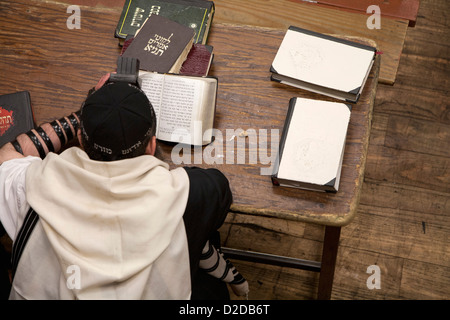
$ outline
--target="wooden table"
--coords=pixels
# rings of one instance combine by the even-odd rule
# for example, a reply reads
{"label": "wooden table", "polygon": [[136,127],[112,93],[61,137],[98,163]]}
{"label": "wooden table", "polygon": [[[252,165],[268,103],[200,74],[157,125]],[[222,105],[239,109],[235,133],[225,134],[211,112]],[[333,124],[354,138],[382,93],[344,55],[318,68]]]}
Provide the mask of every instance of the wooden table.
{"label": "wooden table", "polygon": [[[0,95],[25,90],[30,91],[36,123],[47,122],[78,110],[88,91],[104,73],[113,71],[120,49],[113,34],[120,12],[83,7],[80,30],[70,30],[65,26],[68,15],[64,4],[40,2],[29,0],[14,2],[0,0],[0,83]],[[364,168],[369,137],[372,109],[377,83],[380,62],[378,58],[359,102],[353,109],[347,139],[340,188],[338,194],[327,194],[272,186],[269,176],[260,174],[262,168],[267,168],[270,164],[261,164],[260,159],[253,165],[246,160],[240,165],[235,157],[233,164],[226,164],[227,157],[223,158],[224,164],[199,164],[203,167],[217,167],[229,178],[234,198],[232,212],[314,223],[326,226],[322,262],[307,262],[281,257],[269,257],[256,254],[251,257],[270,263],[275,260],[282,264],[295,267],[299,265],[310,270],[320,271],[319,298],[330,298],[331,288],[341,227],[349,223],[356,214],[364,172]],[[215,126],[226,137],[226,129],[235,131],[240,128],[246,131],[265,129],[269,132],[267,144],[271,144],[270,131],[277,130],[281,132],[290,98],[296,96],[330,100],[321,96],[270,81],[269,67],[285,32],[270,29],[214,24],[208,44],[213,45],[215,54],[211,75],[220,78]],[[250,144],[250,135],[242,140],[246,143],[242,148],[235,145],[230,149],[223,145],[223,151],[245,154],[247,159],[258,150]],[[170,145],[159,143],[158,153],[170,163]],[[242,258],[242,252],[235,252],[230,249],[229,253]],[[30,23],[17,23],[17,16]]]}
{"label": "wooden table", "polygon": [[[270,66],[284,35],[284,31],[263,28],[222,24],[213,26],[208,43],[214,46],[215,59],[210,74],[219,78],[219,86],[216,117],[214,126],[220,133],[213,146],[219,155],[215,158],[217,163],[207,164],[211,162],[201,150],[192,150],[191,164],[203,167],[217,167],[229,178],[234,198],[234,202],[231,208],[232,212],[308,222],[325,225],[325,233],[322,258],[322,263],[246,251],[224,248],[224,252],[230,257],[316,271],[320,271],[319,290],[319,299],[330,299],[341,227],[351,222],[356,213],[364,175],[365,162],[369,139],[372,111],[378,80],[380,57],[377,58],[361,98],[353,108],[348,132],[339,191],[335,194],[325,193],[273,186],[269,175],[261,174],[261,169],[268,170],[270,165],[261,161],[265,158],[254,161],[256,155],[271,155],[271,132],[277,131],[281,134],[290,98],[295,96],[333,101],[333,99],[270,81]],[[172,146],[160,143],[159,155],[170,164]],[[195,164],[195,158],[199,159],[199,153],[203,160],[200,164]],[[263,148],[258,147],[262,140]],[[244,159],[238,157],[244,155]]]}

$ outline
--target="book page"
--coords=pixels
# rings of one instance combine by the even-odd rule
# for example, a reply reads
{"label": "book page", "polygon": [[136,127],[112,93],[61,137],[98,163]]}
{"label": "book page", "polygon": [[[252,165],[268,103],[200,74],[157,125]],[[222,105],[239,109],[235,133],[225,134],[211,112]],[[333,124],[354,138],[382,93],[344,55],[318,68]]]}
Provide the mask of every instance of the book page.
{"label": "book page", "polygon": [[157,127],[159,121],[160,115],[161,101],[162,95],[162,91],[164,79],[164,75],[155,73],[145,72],[139,72],[139,76],[142,81],[141,84],[141,88],[146,94],[152,105],[156,115],[157,119]]}
{"label": "book page", "polygon": [[162,107],[160,113],[160,117],[158,133],[158,138],[162,140],[195,144],[196,137],[200,134],[200,139],[202,132],[194,132],[194,119],[197,119],[198,108],[201,106],[201,95],[203,83],[200,81],[193,81],[181,77],[173,76],[166,76],[164,81],[163,94],[161,101]]}
{"label": "book page", "polygon": [[165,141],[180,142],[191,144],[201,144],[202,132],[202,126],[194,125],[196,120],[198,120],[203,98],[203,81],[187,77],[141,72],[140,77],[142,81],[141,88],[146,94],[153,106],[157,117],[157,138]]}

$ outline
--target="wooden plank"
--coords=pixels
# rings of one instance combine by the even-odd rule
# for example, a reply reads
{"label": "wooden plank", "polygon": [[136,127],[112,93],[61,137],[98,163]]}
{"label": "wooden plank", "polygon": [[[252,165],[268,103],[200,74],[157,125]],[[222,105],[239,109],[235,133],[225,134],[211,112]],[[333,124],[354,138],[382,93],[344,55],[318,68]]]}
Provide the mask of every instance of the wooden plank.
{"label": "wooden plank", "polygon": [[[445,1],[421,0],[418,18],[418,22],[416,28],[409,29],[407,33],[405,46],[403,52],[406,54],[426,57],[431,58],[448,60],[449,56],[449,43],[445,40],[450,38],[450,29],[447,23],[449,12],[449,3]],[[431,78],[428,80],[436,80]]]}
{"label": "wooden plank", "polygon": [[395,116],[393,115],[389,117],[384,145],[387,147],[394,148],[400,150],[405,150],[450,158],[450,126],[447,124],[436,123],[435,121],[429,121],[418,119],[409,118],[402,116]]}
{"label": "wooden plank", "polygon": [[371,145],[369,149],[366,167],[365,177],[379,181],[389,181],[393,183],[401,184],[429,189],[434,189],[443,192],[450,193],[450,188],[449,182],[450,180],[450,159],[445,157],[439,157],[431,155],[409,151],[404,151],[382,146],[377,146]]}
{"label": "wooden plank", "polygon": [[405,260],[401,277],[401,285],[398,297],[401,299],[407,299],[411,296],[411,292],[415,292],[415,299],[430,300],[447,300],[450,296],[450,289],[448,285],[450,282],[450,269],[449,264],[445,265],[434,265],[430,263],[410,260]]}
{"label": "wooden plank", "polygon": [[[343,246],[339,249],[341,253],[338,262],[335,280],[333,290],[333,298],[337,299],[354,300],[388,300],[411,299],[412,295],[414,300],[436,300],[446,299],[450,294],[450,290],[447,284],[450,283],[450,269],[449,265],[435,265],[430,263],[396,257],[391,255],[380,254],[376,252],[349,248]],[[380,289],[369,289],[366,283],[371,273],[367,273],[367,268],[371,265],[377,265],[380,269]]]}
{"label": "wooden plank", "polygon": [[379,7],[381,16],[393,18],[405,19],[409,21],[409,26],[414,27],[416,22],[419,6],[419,0],[393,0],[389,1],[381,0],[317,0],[313,1],[303,0],[290,0],[296,2],[305,2],[314,5],[318,5],[328,7],[335,8],[352,12],[356,12],[366,14],[369,6],[375,5]]}
{"label": "wooden plank", "polygon": [[[448,104],[448,100],[450,84],[448,75],[450,72],[450,66],[449,59],[437,58],[429,58],[422,56],[410,54],[405,54],[402,58],[402,62],[399,69],[399,79],[394,87],[380,85],[377,92],[377,105],[376,112],[379,112],[439,122],[445,124],[450,124],[450,109]],[[429,80],[423,82],[424,78]]]}
{"label": "wooden plank", "polygon": [[[382,255],[387,255],[444,266],[450,266],[450,250],[448,245],[450,230],[450,220],[444,217],[442,220],[433,220],[427,221],[423,224],[424,220],[421,212],[379,207],[368,206],[361,204],[359,213],[354,222],[342,229],[341,247],[346,247],[357,248],[361,250],[376,252]],[[406,219],[398,218],[400,216],[410,216]]]}
{"label": "wooden plank", "polygon": [[[395,215],[399,220],[417,223],[417,217],[420,216],[420,221],[426,224],[430,222],[439,225],[443,225],[448,224],[448,212],[450,212],[450,207],[449,194],[435,190],[425,189],[421,187],[417,187],[394,183],[387,181],[378,181],[366,178],[360,200],[360,204],[369,207],[392,209],[385,212],[388,217],[395,209]],[[417,212],[412,215],[411,212]]]}
{"label": "wooden plank", "polygon": [[[375,251],[362,250],[358,248],[345,246],[341,245],[337,262],[336,273],[333,288],[332,299],[347,300],[393,300],[400,299],[399,295],[403,270],[404,259],[391,255],[381,254]],[[368,266],[375,265],[380,268],[380,289],[369,289],[366,282],[372,273],[367,273]]]}
{"label": "wooden plank", "polygon": [[[249,283],[250,290],[249,295],[249,300],[311,300],[316,299],[319,273],[289,268],[285,268],[242,261],[231,261],[241,273],[245,275]],[[235,296],[230,289],[230,295],[232,300],[238,300],[243,298]]]}
{"label": "wooden plank", "polygon": [[297,3],[287,0],[250,1],[230,0],[215,0],[216,11],[213,23],[224,23],[254,25],[285,30],[292,25],[323,33],[344,35],[373,39],[377,44],[378,49],[383,52],[379,81],[383,83],[394,84],[408,24],[406,20],[395,20],[381,17],[381,29],[368,30],[367,25],[367,17],[360,14],[315,6],[302,3]]}
{"label": "wooden plank", "polygon": [[395,87],[380,85],[377,92],[377,105],[376,112],[380,112],[434,121],[444,124],[450,124],[450,108],[448,102],[450,86],[450,51],[448,41],[443,41],[450,38],[450,28],[445,27],[445,22],[448,18],[448,2],[442,1],[422,1],[417,27],[408,30],[396,81]]}
{"label": "wooden plank", "polygon": [[[443,87],[433,89],[433,83],[438,84],[433,75],[425,72],[426,79],[430,79],[426,85],[424,81],[420,81],[418,74],[414,80],[409,77],[409,82],[403,80],[409,76],[402,76],[398,82],[403,82],[404,85],[397,83],[395,89],[387,86],[380,85],[377,94],[376,112],[396,115],[401,116],[405,116],[439,122],[445,124],[450,124],[450,109],[447,103],[447,93]],[[411,89],[414,82],[414,90]],[[421,70],[421,67],[416,68]],[[427,88],[424,86],[430,86]]]}

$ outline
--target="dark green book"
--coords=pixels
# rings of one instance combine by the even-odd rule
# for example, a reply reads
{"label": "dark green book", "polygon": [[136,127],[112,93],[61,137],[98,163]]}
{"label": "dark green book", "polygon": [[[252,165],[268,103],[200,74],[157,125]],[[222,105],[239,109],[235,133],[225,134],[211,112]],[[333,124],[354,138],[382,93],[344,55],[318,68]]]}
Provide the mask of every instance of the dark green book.
{"label": "dark green book", "polygon": [[137,30],[139,30],[148,17],[152,14],[160,15],[186,26],[191,27],[195,32],[194,43],[206,44],[215,9],[214,2],[205,0],[126,0],[118,23],[115,32],[115,37],[119,39],[119,45],[122,46],[127,36],[134,36]]}

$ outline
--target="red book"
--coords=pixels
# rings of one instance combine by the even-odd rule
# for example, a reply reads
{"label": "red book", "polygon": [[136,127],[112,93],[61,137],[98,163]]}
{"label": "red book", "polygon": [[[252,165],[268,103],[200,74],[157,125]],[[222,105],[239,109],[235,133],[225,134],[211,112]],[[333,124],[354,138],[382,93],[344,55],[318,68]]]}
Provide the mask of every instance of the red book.
{"label": "red book", "polygon": [[29,91],[17,92],[0,96],[0,146],[1,146],[15,139],[19,135],[29,131],[35,127],[34,119],[32,109]]}
{"label": "red book", "polygon": [[184,75],[197,76],[207,76],[213,59],[213,47],[208,45],[198,44],[194,44],[180,70],[180,74]]}

